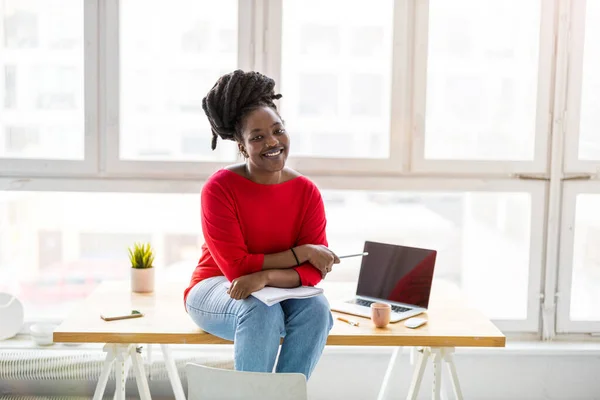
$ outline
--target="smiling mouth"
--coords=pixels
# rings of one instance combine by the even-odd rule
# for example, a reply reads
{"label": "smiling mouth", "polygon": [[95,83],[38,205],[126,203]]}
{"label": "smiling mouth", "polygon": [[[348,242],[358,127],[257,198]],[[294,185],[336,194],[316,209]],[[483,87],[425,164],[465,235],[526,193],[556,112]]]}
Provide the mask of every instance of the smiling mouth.
{"label": "smiling mouth", "polygon": [[274,149],[267,152],[263,153],[263,156],[269,158],[273,158],[278,156],[283,153],[283,148],[277,148],[279,149]]}

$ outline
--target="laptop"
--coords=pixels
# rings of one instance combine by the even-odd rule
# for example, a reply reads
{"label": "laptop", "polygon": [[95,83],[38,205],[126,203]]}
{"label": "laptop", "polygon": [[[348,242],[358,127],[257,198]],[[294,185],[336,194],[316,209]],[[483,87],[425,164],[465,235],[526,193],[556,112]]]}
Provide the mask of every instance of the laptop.
{"label": "laptop", "polygon": [[363,250],[369,254],[363,257],[357,286],[356,295],[352,298],[333,303],[331,309],[340,312],[370,318],[371,313],[370,305],[375,302],[389,303],[392,308],[390,322],[397,322],[424,312],[428,307],[437,252],[433,250],[366,241]]}

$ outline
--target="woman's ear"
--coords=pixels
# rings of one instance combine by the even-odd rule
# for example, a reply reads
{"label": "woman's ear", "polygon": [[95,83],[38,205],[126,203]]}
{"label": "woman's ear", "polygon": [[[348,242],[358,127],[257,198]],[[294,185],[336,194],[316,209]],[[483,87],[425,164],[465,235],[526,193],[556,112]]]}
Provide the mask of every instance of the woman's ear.
{"label": "woman's ear", "polygon": [[238,143],[238,147],[239,151],[242,155],[243,157],[248,158],[250,158],[249,157],[242,143]]}

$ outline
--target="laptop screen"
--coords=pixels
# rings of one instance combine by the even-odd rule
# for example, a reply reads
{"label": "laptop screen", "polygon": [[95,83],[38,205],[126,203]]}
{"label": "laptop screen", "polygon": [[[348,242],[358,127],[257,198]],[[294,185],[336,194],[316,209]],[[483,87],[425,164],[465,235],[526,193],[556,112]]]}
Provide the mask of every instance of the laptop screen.
{"label": "laptop screen", "polygon": [[428,308],[435,262],[437,252],[432,250],[408,247],[367,241],[363,250],[370,254],[363,256],[357,288],[357,295],[370,297],[408,304]]}

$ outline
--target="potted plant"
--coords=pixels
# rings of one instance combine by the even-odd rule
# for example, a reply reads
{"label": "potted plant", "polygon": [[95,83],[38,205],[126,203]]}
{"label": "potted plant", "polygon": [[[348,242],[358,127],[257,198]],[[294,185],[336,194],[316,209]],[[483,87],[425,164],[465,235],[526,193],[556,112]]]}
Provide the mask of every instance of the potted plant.
{"label": "potted plant", "polygon": [[138,292],[142,293],[154,291],[155,274],[153,265],[154,257],[153,250],[149,243],[143,244],[135,242],[133,248],[128,248],[130,263],[131,261],[131,290],[134,292]]}

